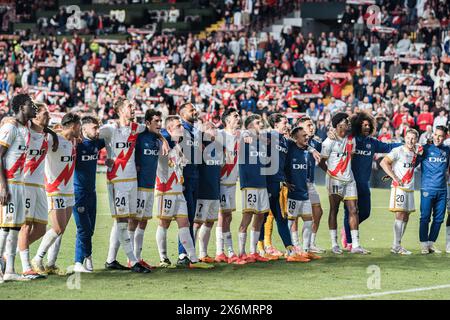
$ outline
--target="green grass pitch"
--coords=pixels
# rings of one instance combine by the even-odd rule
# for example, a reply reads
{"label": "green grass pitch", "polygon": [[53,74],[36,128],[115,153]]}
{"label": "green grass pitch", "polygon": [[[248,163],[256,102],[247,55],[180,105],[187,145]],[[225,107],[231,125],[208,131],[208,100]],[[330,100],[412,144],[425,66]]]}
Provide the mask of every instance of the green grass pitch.
{"label": "green grass pitch", "polygon": [[[158,269],[147,275],[116,271],[112,272],[103,270],[107,254],[110,229],[113,221],[109,213],[109,206],[104,175],[98,175],[98,215],[96,229],[93,241],[95,273],[69,276],[52,276],[44,280],[0,284],[0,299],[201,299],[319,299],[352,295],[360,295],[417,288],[431,287],[450,284],[450,254],[420,256],[418,234],[418,212],[412,214],[404,238],[403,245],[414,252],[412,256],[393,256],[389,251],[392,241],[392,233],[393,215],[387,211],[390,190],[376,189],[372,191],[372,217],[361,225],[361,243],[373,253],[367,256],[355,256],[345,253],[341,256],[334,256],[329,253],[324,254],[321,260],[308,263],[288,263],[284,260],[240,266],[219,264],[212,270]],[[369,299],[448,299],[450,294],[449,286],[426,291],[416,291],[387,295],[363,297]],[[57,263],[62,269],[72,264],[74,253],[75,225],[72,218],[63,238],[61,250]],[[159,260],[155,240],[157,218],[149,221],[145,236],[143,253],[144,259],[155,265]],[[324,213],[318,237],[318,245],[329,250],[330,246],[327,224],[328,210],[328,202],[324,188],[319,187]],[[169,253],[172,263],[176,261],[176,243],[177,225],[173,223],[169,232]],[[237,231],[241,216],[239,209],[234,215],[232,228],[235,247],[237,247]],[[374,284],[370,266],[379,270],[379,288],[368,288],[368,282]],[[443,225],[438,244],[441,249],[445,248],[445,226]],[[281,249],[282,243],[274,226],[274,244]],[[211,256],[215,252],[215,236],[213,230],[209,252]],[[125,264],[125,256],[120,249],[118,260]],[[17,271],[21,271],[20,259],[17,255],[16,262]],[[35,254],[37,247],[36,243],[31,246],[31,255]],[[343,209],[339,215],[339,229],[342,225]],[[418,192],[416,194],[416,206],[419,206]],[[240,207],[240,197],[238,193],[238,210]]]}

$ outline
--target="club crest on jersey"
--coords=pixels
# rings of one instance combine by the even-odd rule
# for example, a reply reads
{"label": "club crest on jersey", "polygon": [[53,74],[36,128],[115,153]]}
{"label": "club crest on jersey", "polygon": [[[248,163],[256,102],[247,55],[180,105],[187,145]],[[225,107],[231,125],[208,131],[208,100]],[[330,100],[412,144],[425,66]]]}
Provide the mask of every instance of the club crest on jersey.
{"label": "club crest on jersey", "polygon": [[85,211],[85,207],[78,207],[77,210],[79,213],[84,213]]}
{"label": "club crest on jersey", "polygon": [[371,144],[366,144],[366,148],[371,149]]}
{"label": "club crest on jersey", "polygon": [[424,197],[428,197],[429,193],[428,192],[424,192],[422,193]]}

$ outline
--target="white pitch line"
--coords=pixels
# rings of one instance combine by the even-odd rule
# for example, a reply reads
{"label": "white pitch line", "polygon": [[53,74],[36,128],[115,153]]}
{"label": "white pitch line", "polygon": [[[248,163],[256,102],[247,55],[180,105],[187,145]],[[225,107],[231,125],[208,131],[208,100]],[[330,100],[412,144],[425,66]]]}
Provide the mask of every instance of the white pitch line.
{"label": "white pitch line", "polygon": [[320,300],[336,300],[357,299],[371,297],[383,296],[388,295],[392,295],[404,293],[411,293],[425,291],[444,289],[450,288],[450,284],[445,284],[447,285],[442,285],[429,287],[415,288],[403,290],[402,290],[379,292],[369,294],[351,295],[338,297],[324,298]]}

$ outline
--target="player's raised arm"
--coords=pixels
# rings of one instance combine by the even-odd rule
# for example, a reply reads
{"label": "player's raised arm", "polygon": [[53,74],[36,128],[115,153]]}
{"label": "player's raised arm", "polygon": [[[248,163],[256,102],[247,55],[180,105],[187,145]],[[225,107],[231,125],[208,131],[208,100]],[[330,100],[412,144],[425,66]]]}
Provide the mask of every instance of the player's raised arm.
{"label": "player's raised arm", "polygon": [[58,150],[59,144],[59,140],[57,136],[56,132],[55,132],[47,126],[43,128],[44,133],[45,133],[49,134],[52,138],[52,151],[55,152]]}

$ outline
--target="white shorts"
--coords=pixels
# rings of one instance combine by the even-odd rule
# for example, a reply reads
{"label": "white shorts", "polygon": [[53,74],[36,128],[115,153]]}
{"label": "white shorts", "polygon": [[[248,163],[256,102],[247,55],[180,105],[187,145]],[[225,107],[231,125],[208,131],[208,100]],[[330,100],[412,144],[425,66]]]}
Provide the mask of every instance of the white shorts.
{"label": "white shorts", "polygon": [[183,217],[188,217],[187,204],[183,194],[181,193],[174,194],[172,193],[157,193],[156,197],[157,197],[158,218],[163,219],[172,220]]}
{"label": "white shorts", "polygon": [[137,197],[137,207],[135,220],[148,220],[152,218],[153,205],[154,201],[154,193],[153,189],[143,188],[138,188]]}
{"label": "white shorts", "polygon": [[213,222],[218,220],[218,215],[220,207],[220,201],[218,200],[198,199],[197,201],[197,205],[195,218],[194,222],[202,223],[205,222]]}
{"label": "white shorts", "polygon": [[316,187],[314,183],[307,182],[308,191],[308,195],[312,206],[321,204],[320,199],[320,197],[316,189]]}
{"label": "white shorts", "polygon": [[22,184],[16,184],[12,182],[8,181],[8,187],[10,195],[10,201],[6,205],[2,207],[0,219],[0,227],[9,228],[17,228],[22,226],[25,222],[25,214],[23,200],[24,189]]}
{"label": "white shorts", "polygon": [[243,213],[249,213],[258,214],[262,213],[264,214],[269,212],[270,208],[268,192],[266,188],[241,188],[242,198],[242,208]]}
{"label": "white shorts", "polygon": [[110,207],[111,213],[113,218],[128,218],[136,216],[137,208],[137,180],[131,181],[126,181],[114,183],[109,183],[108,188]]}
{"label": "white shorts", "polygon": [[312,208],[310,200],[305,200],[303,201],[291,199],[288,199],[288,209],[287,211],[289,220],[294,220],[298,217],[308,217],[312,215]]}
{"label": "white shorts", "polygon": [[354,181],[347,182],[339,180],[332,178],[328,175],[326,175],[326,182],[327,190],[329,195],[337,195],[343,198],[343,200],[357,200],[357,193],[356,182]]}
{"label": "white shorts", "polygon": [[220,185],[220,210],[223,211],[235,211],[236,209],[236,185]]}
{"label": "white shorts", "polygon": [[389,209],[392,212],[415,212],[414,191],[410,190],[406,190],[399,188],[391,188],[390,200]]}
{"label": "white shorts", "polygon": [[46,225],[48,222],[48,208],[47,197],[46,192],[44,187],[24,185],[24,202],[26,221],[28,222],[44,224]]}
{"label": "white shorts", "polygon": [[47,202],[48,208],[49,210],[64,209],[71,207],[73,207],[75,203],[74,199],[74,195],[69,193],[65,194],[61,193],[54,193],[50,194],[47,194]]}

